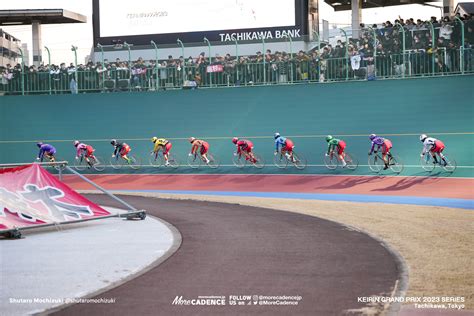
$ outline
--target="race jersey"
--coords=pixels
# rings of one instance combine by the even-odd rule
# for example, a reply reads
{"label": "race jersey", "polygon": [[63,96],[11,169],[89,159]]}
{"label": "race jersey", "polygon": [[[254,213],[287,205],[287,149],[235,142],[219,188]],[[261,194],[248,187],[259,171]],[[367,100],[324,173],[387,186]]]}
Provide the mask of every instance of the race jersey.
{"label": "race jersey", "polygon": [[423,143],[423,154],[424,154],[428,152],[434,147],[437,140],[437,139],[430,137],[429,137],[425,139]]}
{"label": "race jersey", "polygon": [[164,146],[170,142],[166,139],[160,138],[161,139],[156,139],[158,140],[154,143],[154,147],[153,151],[156,152],[157,152],[160,146]]}
{"label": "race jersey", "polygon": [[327,154],[329,154],[331,150],[335,150],[339,144],[339,143],[341,140],[335,138],[331,139],[328,143],[328,147]]}
{"label": "race jersey", "polygon": [[78,144],[76,148],[77,148],[76,155],[78,158],[81,154],[81,151],[86,151],[87,147],[87,145],[83,143],[79,143],[81,144]]}
{"label": "race jersey", "polygon": [[371,155],[375,148],[376,145],[378,151],[383,144],[384,144],[385,140],[383,137],[377,137],[372,140],[372,144],[370,152]]}
{"label": "race jersey", "polygon": [[247,140],[239,140],[236,145],[237,147],[242,149],[243,150],[247,149],[248,145],[249,145],[249,141]]}
{"label": "race jersey", "polygon": [[38,158],[40,158],[42,162],[45,154],[46,153],[48,153],[50,155],[52,155],[56,153],[56,151],[55,147],[49,144],[43,144],[40,148],[38,156]]}
{"label": "race jersey", "polygon": [[276,146],[275,150],[278,151],[279,151],[279,146],[284,147],[286,143],[286,138],[281,136],[280,136],[276,139],[275,140],[275,146]]}

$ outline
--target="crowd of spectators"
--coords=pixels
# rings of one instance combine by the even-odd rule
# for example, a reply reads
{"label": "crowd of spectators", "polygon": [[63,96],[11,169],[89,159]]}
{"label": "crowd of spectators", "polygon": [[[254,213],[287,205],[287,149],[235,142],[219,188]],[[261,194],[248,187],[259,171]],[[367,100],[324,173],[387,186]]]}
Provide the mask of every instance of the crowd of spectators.
{"label": "crowd of spectators", "polygon": [[[247,56],[216,55],[210,59],[204,52],[195,58],[191,56],[174,58],[170,55],[166,60],[145,60],[141,58],[131,63],[121,60],[99,62],[76,65],[63,63],[59,65],[24,66],[23,72],[21,65],[0,67],[0,91],[11,93],[25,91],[29,93],[74,93],[90,91],[141,90],[163,89],[180,87],[187,88],[195,88],[199,86],[230,85],[243,85],[267,83],[282,83],[302,81],[324,81],[359,78],[391,77],[405,75],[436,74],[460,71],[461,60],[460,47],[464,47],[464,68],[473,71],[474,27],[474,20],[472,16],[459,17],[464,23],[465,39],[463,44],[461,37],[461,23],[448,17],[438,20],[434,17],[427,21],[400,18],[393,23],[388,21],[380,25],[360,25],[359,36],[352,36],[347,43],[341,39],[333,45],[321,42],[321,46],[291,54],[287,52],[266,50]],[[401,26],[405,32],[401,32]],[[405,55],[403,48],[405,43]],[[433,35],[431,25],[434,29]]]}

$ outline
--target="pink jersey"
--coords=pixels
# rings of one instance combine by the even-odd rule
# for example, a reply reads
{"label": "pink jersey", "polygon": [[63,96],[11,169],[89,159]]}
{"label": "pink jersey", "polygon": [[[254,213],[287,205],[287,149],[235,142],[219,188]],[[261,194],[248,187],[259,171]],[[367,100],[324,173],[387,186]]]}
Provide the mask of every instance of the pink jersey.
{"label": "pink jersey", "polygon": [[76,148],[77,148],[76,156],[80,157],[79,156],[81,155],[81,151],[85,151],[87,149],[87,145],[83,143],[79,143],[81,144],[78,144]]}

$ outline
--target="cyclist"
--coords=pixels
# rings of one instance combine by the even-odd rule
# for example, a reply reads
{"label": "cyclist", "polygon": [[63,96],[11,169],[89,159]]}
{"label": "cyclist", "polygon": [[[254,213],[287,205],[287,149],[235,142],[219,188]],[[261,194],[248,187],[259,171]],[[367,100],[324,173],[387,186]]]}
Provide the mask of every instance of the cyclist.
{"label": "cyclist", "polygon": [[445,167],[447,164],[447,162],[442,152],[444,150],[445,146],[443,142],[435,138],[422,134],[419,139],[423,144],[423,148],[422,152],[420,156],[423,157],[428,151],[433,158],[433,164],[438,163],[437,156],[436,154],[438,154],[442,160]]}
{"label": "cyclist", "polygon": [[275,144],[275,155],[277,155],[279,151],[280,145],[281,147],[281,153],[285,155],[287,158],[292,160],[293,162],[293,151],[294,145],[292,141],[290,139],[283,137],[278,133],[278,132],[274,134]]}
{"label": "cyclist", "polygon": [[335,152],[337,148],[337,153],[338,157],[342,163],[343,168],[347,165],[344,158],[345,158],[345,153],[344,153],[346,145],[345,141],[332,137],[334,136],[328,135],[326,138],[327,144],[328,142],[328,147],[327,151],[326,156],[329,156],[331,152]]}
{"label": "cyclist", "polygon": [[197,153],[198,148],[200,148],[200,154],[204,161],[208,164],[210,162],[207,156],[207,152],[209,151],[210,145],[206,141],[197,139],[195,137],[191,137],[187,140],[192,144],[191,153],[190,151],[189,156],[196,155]]}
{"label": "cyclist", "polygon": [[151,141],[154,143],[154,148],[152,152],[153,153],[157,154],[160,150],[163,150],[163,154],[165,161],[165,166],[169,166],[170,165],[168,160],[169,156],[169,151],[170,151],[172,147],[172,143],[168,140],[163,138],[152,137]]}
{"label": "cyclist", "polygon": [[127,144],[123,142],[120,142],[114,139],[113,138],[110,142],[113,147],[114,145],[114,153],[112,154],[112,158],[116,157],[117,153],[118,154],[129,163],[131,163],[131,160],[127,155],[131,150],[130,146]]}
{"label": "cyclist", "polygon": [[93,152],[94,154],[95,149],[90,145],[88,145],[84,143],[82,143],[77,140],[75,140],[74,143],[73,143],[77,150],[75,159],[78,160],[81,155],[83,154],[85,159],[86,159],[86,161],[90,166],[90,158],[94,159],[95,158]]}
{"label": "cyclist", "polygon": [[[380,137],[372,133],[369,137],[370,141],[371,140],[372,144],[371,148],[368,154],[370,156],[374,151],[376,145],[377,147],[376,152],[382,149],[382,158],[384,162],[385,165],[383,169],[385,170],[389,168],[389,159],[391,156],[390,151],[393,146],[390,140],[382,137]],[[386,158],[388,154],[389,158]]]}
{"label": "cyclist", "polygon": [[45,144],[41,142],[38,142],[37,145],[39,148],[39,153],[37,158],[35,159],[42,162],[45,156],[52,162],[56,161],[55,160],[56,147],[55,149],[55,147],[49,144]]}
{"label": "cyclist", "polygon": [[237,137],[232,138],[232,142],[236,145],[237,149],[237,153],[240,157],[243,153],[247,161],[251,159],[253,163],[257,162],[254,160],[256,160],[252,152],[253,148],[253,144],[251,141],[243,139],[242,140]]}

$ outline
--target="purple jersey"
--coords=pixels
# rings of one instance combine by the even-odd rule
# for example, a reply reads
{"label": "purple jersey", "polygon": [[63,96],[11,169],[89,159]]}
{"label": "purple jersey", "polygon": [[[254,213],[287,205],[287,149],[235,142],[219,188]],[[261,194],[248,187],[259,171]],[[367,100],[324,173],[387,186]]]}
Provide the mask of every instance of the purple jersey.
{"label": "purple jersey", "polygon": [[43,144],[40,148],[38,156],[38,158],[40,158],[42,162],[43,160],[45,152],[46,153],[49,155],[53,155],[57,152],[56,151],[55,147],[49,144]]}
{"label": "purple jersey", "polygon": [[375,146],[377,146],[377,150],[379,150],[382,145],[384,144],[385,140],[383,137],[375,137],[372,141],[372,147],[371,145],[370,155],[374,150]]}

